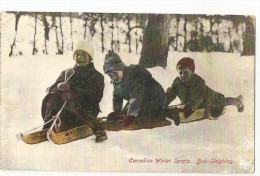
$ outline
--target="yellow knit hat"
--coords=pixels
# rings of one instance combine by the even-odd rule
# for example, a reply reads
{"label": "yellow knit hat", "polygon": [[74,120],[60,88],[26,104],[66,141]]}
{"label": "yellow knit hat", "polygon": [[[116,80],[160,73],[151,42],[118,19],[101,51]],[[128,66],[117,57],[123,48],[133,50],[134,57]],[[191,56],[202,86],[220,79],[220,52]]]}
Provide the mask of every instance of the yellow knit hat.
{"label": "yellow knit hat", "polygon": [[73,53],[75,53],[75,51],[80,50],[82,50],[86,52],[90,55],[92,61],[94,57],[94,48],[92,43],[88,41],[79,41],[76,46]]}

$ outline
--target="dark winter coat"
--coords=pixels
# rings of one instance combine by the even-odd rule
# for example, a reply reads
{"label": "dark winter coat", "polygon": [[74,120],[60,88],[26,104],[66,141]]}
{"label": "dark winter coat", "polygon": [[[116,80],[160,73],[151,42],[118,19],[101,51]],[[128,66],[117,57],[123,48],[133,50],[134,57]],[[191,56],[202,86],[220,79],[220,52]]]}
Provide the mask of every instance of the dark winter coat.
{"label": "dark winter coat", "polygon": [[161,115],[163,108],[165,104],[165,93],[162,87],[152,76],[150,72],[143,67],[139,65],[131,65],[125,67],[123,71],[123,77],[121,83],[113,83],[114,87],[113,96],[113,110],[122,110],[123,99],[128,101],[124,109],[124,113],[130,116],[141,117],[139,116],[152,117],[157,117]]}
{"label": "dark winter coat", "polygon": [[183,104],[188,105],[194,110],[201,108],[206,108],[214,117],[219,116],[222,112],[225,106],[225,96],[213,90],[206,85],[204,80],[199,76],[197,74],[193,74],[190,80],[186,84],[182,81],[181,81],[179,77],[175,78],[171,86],[167,89],[166,94],[166,104],[168,105],[178,96],[182,103]]}
{"label": "dark winter coat", "polygon": [[[70,88],[75,94],[76,99],[79,104],[79,108],[82,110],[95,116],[97,116],[100,110],[99,106],[99,102],[100,102],[103,96],[104,84],[104,76],[99,72],[95,69],[94,65],[91,61],[87,66],[83,67],[74,66],[73,71],[74,69],[74,73],[73,76],[69,79],[68,83],[70,86]],[[57,84],[65,81],[65,74],[67,70],[64,70],[57,79],[55,83],[50,87],[49,91],[52,92],[60,92],[57,88]],[[68,73],[67,77],[69,77],[72,72],[68,71]]]}

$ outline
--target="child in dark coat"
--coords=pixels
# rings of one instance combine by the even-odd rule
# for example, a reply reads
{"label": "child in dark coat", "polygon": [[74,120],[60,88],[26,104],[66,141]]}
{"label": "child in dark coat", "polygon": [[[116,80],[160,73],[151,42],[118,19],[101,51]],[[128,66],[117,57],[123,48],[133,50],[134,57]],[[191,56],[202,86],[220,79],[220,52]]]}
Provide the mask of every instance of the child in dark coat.
{"label": "child in dark coat", "polygon": [[[92,61],[94,54],[94,50],[93,46],[89,43],[85,41],[78,42],[78,44],[74,52],[74,56],[73,57],[76,63],[73,69],[68,69],[63,71],[52,86],[48,90],[49,94],[44,98],[42,108],[42,115],[45,122],[49,121],[61,108],[63,103],[66,101],[66,104],[60,115],[62,123],[61,128],[62,130],[66,130],[84,125],[88,125],[92,130],[96,137],[96,142],[100,142],[107,139],[106,132],[97,120],[97,116],[100,111],[99,104],[103,96],[104,84],[104,77],[101,73],[96,70]],[[49,123],[44,126],[44,130],[50,128],[51,124]]]}
{"label": "child in dark coat", "polygon": [[198,75],[194,73],[195,67],[194,60],[188,57],[185,57],[178,61],[176,68],[179,73],[179,77],[176,77],[171,86],[167,89],[166,94],[166,100],[167,106],[178,96],[182,103],[185,105],[183,110],[185,117],[188,117],[197,109],[205,108],[206,111],[211,117],[216,118],[220,116],[223,112],[225,106],[230,105],[234,105],[238,108],[238,112],[242,112],[244,109],[243,101],[243,97],[244,96],[240,95],[236,98],[230,97],[226,97],[220,93],[213,90],[207,86],[204,80]]}
{"label": "child in dark coat", "polygon": [[[109,51],[105,58],[105,60],[103,68],[105,73],[110,76],[112,82],[114,87],[113,96],[113,110],[108,116],[108,120],[117,120],[123,118],[124,126],[128,126],[132,123],[135,118],[162,118],[165,105],[165,94],[164,90],[160,84],[154,79],[149,71],[140,65],[135,65],[125,66],[120,57],[116,53]],[[123,100],[127,100],[127,103],[122,110]],[[179,125],[179,119],[174,119],[176,125]]]}

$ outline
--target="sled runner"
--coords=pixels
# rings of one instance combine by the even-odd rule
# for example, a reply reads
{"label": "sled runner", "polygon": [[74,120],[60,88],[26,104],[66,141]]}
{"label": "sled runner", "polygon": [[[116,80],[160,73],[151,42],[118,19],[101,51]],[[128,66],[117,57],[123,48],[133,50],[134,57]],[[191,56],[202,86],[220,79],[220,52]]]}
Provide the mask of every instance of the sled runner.
{"label": "sled runner", "polygon": [[40,131],[35,132],[26,134],[19,134],[20,139],[26,143],[29,144],[35,144],[47,141],[51,141],[56,144],[63,144],[67,143],[80,139],[88,137],[94,134],[93,133],[91,129],[91,128],[86,125],[78,127],[68,130],[67,130],[57,133],[53,130],[49,130],[45,129]]}
{"label": "sled runner", "polygon": [[[181,109],[179,113],[180,121],[182,123],[187,123],[191,122],[198,121],[206,119],[213,120],[217,120],[218,118],[213,117],[204,110],[206,109],[198,109],[194,111],[190,116],[186,118],[184,115],[184,112],[181,112]],[[178,106],[174,106],[168,107],[172,110],[177,107],[177,108],[182,109],[183,107],[183,105],[176,105]],[[226,112],[226,108],[224,108],[224,109],[221,115],[222,115]]]}
{"label": "sled runner", "polygon": [[88,137],[94,134],[93,133],[93,132],[89,126],[85,125],[83,126],[77,127],[72,129],[57,133],[54,133],[56,132],[52,130],[48,130],[47,133],[47,138],[51,141],[56,144],[63,144],[67,143],[84,138]]}
{"label": "sled runner", "polygon": [[33,132],[35,133],[23,134],[21,133],[19,137],[26,143],[29,144],[35,144],[49,140],[47,138],[47,130],[40,130],[42,131]]}
{"label": "sled runner", "polygon": [[158,127],[169,126],[172,124],[171,121],[170,121],[165,118],[136,118],[129,126],[125,127],[123,126],[123,122],[122,120],[114,121],[107,121],[107,117],[103,117],[99,119],[102,126],[105,130],[111,131],[130,130],[149,129],[150,129]]}
{"label": "sled runner", "polygon": [[[46,141],[51,141],[56,144],[63,144],[88,137],[94,134],[91,128],[86,125],[67,130],[60,132],[57,131],[53,128],[56,121],[55,119],[52,126],[48,131],[47,129],[31,133],[25,134],[20,133],[20,137],[26,144],[35,144]],[[98,119],[105,130],[109,131],[132,130],[149,129],[166,126],[169,126],[173,123],[165,118],[137,118],[127,127],[123,127],[123,120],[113,121],[107,121],[107,117],[100,117]],[[190,116],[186,118],[185,117],[183,112],[179,112],[179,115],[181,123],[187,123],[207,119],[214,120],[218,119],[211,116],[205,112],[205,109],[196,109]],[[176,107],[181,108],[183,106],[172,106],[168,108],[172,109]],[[225,113],[226,109],[225,107],[222,115]]]}
{"label": "sled runner", "polygon": [[[36,144],[41,142],[48,141],[48,140],[56,144],[63,144],[88,137],[92,135],[93,135],[93,130],[92,132],[91,128],[86,125],[82,126],[60,132],[55,132],[55,129],[51,130],[51,127],[48,131],[47,129],[27,134],[22,134],[21,132],[20,136],[23,141],[28,144]],[[121,121],[106,121],[106,117],[102,117],[104,118],[99,118],[99,120],[104,129],[110,131],[130,130],[149,129],[166,126],[170,126],[172,123],[164,118],[158,119],[144,118],[136,119],[130,126],[126,127],[123,126],[123,122]]]}

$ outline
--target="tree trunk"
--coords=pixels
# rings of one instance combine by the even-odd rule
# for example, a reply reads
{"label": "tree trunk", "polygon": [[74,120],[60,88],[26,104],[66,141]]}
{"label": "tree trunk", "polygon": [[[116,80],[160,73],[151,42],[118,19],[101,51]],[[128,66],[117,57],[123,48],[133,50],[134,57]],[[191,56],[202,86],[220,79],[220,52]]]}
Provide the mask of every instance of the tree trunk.
{"label": "tree trunk", "polygon": [[177,51],[178,49],[178,44],[179,30],[178,31],[179,27],[180,17],[178,14],[176,17],[176,31],[177,29],[176,34],[175,45],[176,43],[174,50]]}
{"label": "tree trunk", "polygon": [[38,15],[39,14],[35,13],[35,20],[34,33],[33,47],[33,50],[32,55],[35,55],[37,51],[36,46],[36,40],[37,26],[37,21]]}
{"label": "tree trunk", "polygon": [[44,48],[45,46],[44,52],[47,56],[48,55],[47,42],[49,39],[49,29],[50,31],[48,20],[47,22],[46,15],[44,14],[42,15],[42,19],[44,26]]}
{"label": "tree trunk", "polygon": [[246,30],[243,36],[243,51],[241,55],[255,55],[255,27],[253,19],[254,20],[256,20],[251,18],[253,17],[248,16],[246,19]]}
{"label": "tree trunk", "polygon": [[84,28],[84,41],[86,38],[86,32],[88,23],[87,25],[88,21],[88,19],[87,18],[83,20],[85,20],[84,26],[83,24]]}
{"label": "tree trunk", "polygon": [[56,54],[59,54],[60,50],[60,46],[59,41],[58,32],[57,28],[59,27],[55,26],[55,32],[56,36],[55,34],[56,38],[56,44],[58,51]]}
{"label": "tree trunk", "polygon": [[232,31],[231,30],[233,29],[229,28],[228,29],[228,33],[230,42],[229,47],[229,52],[233,53],[234,51],[233,43],[232,38]]}
{"label": "tree trunk", "polygon": [[184,37],[184,42],[183,46],[184,44],[183,51],[186,52],[187,52],[187,25],[186,27],[187,23],[187,18],[188,17],[184,16],[184,34],[185,32]]}
{"label": "tree trunk", "polygon": [[158,66],[162,66],[164,69],[167,65],[167,61],[169,46],[169,32],[171,17],[170,15],[154,14],[149,14],[148,20],[148,24],[144,31],[143,40],[143,45],[139,62],[139,64],[143,66],[148,68]]}
{"label": "tree trunk", "polygon": [[72,13],[70,13],[70,28],[71,42],[71,49],[73,52],[73,24],[72,26],[73,22],[72,17]]}
{"label": "tree trunk", "polygon": [[63,33],[62,24],[61,13],[59,13],[59,17],[60,25],[58,26],[60,26],[61,40],[62,44],[61,42],[62,45],[61,48],[61,52],[60,50],[59,54],[63,54],[64,52],[64,37]]}
{"label": "tree trunk", "polygon": [[136,43],[135,47],[136,55],[138,52],[138,47],[139,43],[138,45],[139,39],[137,33],[137,28],[135,31],[135,45]]}
{"label": "tree trunk", "polygon": [[101,41],[102,47],[101,45],[102,53],[103,53],[105,49],[104,46],[104,24],[103,26],[104,19],[102,14],[100,14],[100,19],[101,33]]}
{"label": "tree trunk", "polygon": [[[139,38],[138,39],[137,31],[137,27],[135,30],[135,47],[136,55],[138,52]],[[135,22],[136,26],[138,26],[137,22],[138,14],[136,17],[136,21]]]}
{"label": "tree trunk", "polygon": [[113,35],[114,31],[114,18],[113,14],[111,14],[112,18],[112,24],[110,28],[111,28],[111,50],[114,51],[114,33]]}
{"label": "tree trunk", "polygon": [[59,41],[58,32],[57,27],[58,29],[56,22],[56,18],[55,14],[52,14],[52,24],[55,29],[56,44],[56,46],[58,50],[59,51],[55,54],[59,54],[60,50],[60,46]]}
{"label": "tree trunk", "polygon": [[211,39],[212,42],[209,43],[208,45],[209,45],[208,49],[210,49],[207,51],[211,52],[214,47],[214,44],[212,38],[213,36],[213,27],[215,23],[214,21],[213,23],[213,16],[209,16],[210,27],[210,31],[209,31],[208,35]]}
{"label": "tree trunk", "polygon": [[117,35],[117,50],[119,54],[120,50],[120,35],[119,30],[120,32],[118,22],[118,18],[117,16],[116,21]]}
{"label": "tree trunk", "polygon": [[216,20],[218,21],[216,22],[218,27],[216,31],[216,35],[217,45],[216,43],[217,47],[218,48],[216,48],[218,52],[223,52],[224,50],[223,46],[220,42],[220,36],[221,34],[219,32],[220,26],[219,28],[221,21],[220,20],[220,16],[219,18],[218,16]]}
{"label": "tree trunk", "polygon": [[15,15],[15,34],[13,42],[11,46],[11,49],[9,55],[10,58],[13,54],[13,49],[16,44],[16,39],[18,28],[18,23],[21,16],[21,15],[18,11]]}
{"label": "tree trunk", "polygon": [[131,54],[131,37],[130,33],[131,29],[130,24],[130,19],[128,15],[127,16],[127,20],[128,32],[126,34],[126,38],[128,41],[129,54],[130,52]]}

